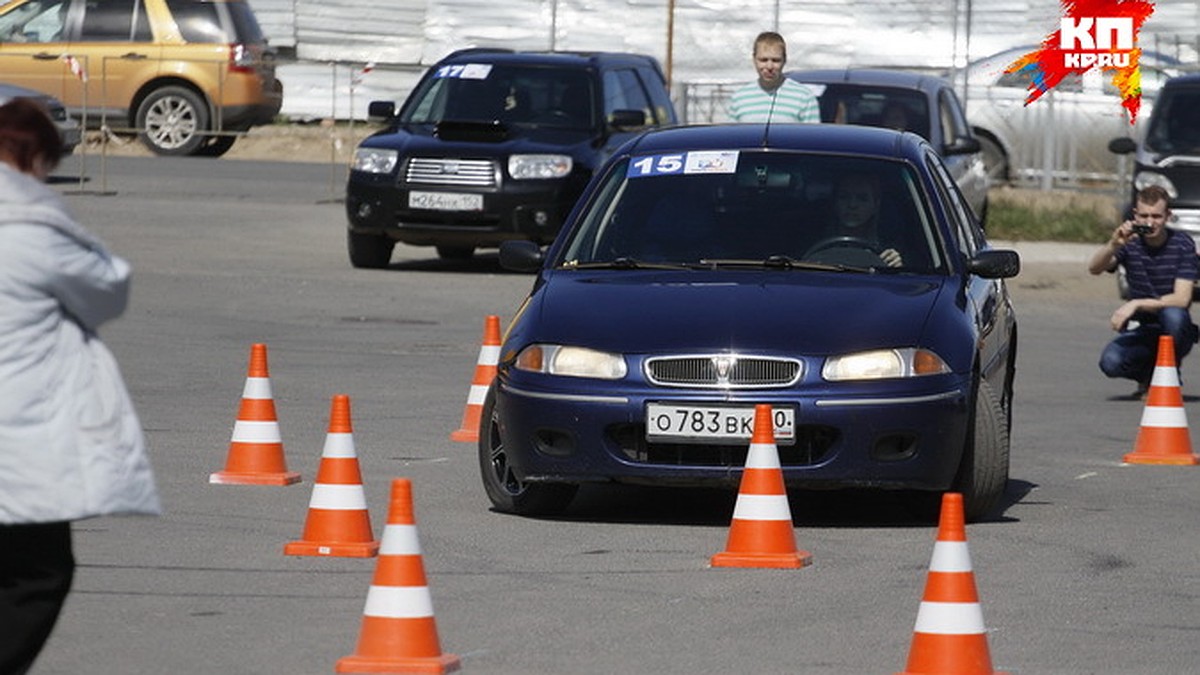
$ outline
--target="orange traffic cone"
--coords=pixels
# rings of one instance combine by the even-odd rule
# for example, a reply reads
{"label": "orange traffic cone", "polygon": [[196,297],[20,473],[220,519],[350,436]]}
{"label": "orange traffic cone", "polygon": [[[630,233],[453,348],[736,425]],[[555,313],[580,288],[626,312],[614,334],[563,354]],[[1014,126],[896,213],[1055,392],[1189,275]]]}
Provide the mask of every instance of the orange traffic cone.
{"label": "orange traffic cone", "polygon": [[450,434],[450,440],[462,442],[478,442],[483,405],[488,389],[496,375],[501,345],[499,316],[489,314],[486,318],[482,343],[460,428]]}
{"label": "orange traffic cone", "polygon": [[372,584],[369,589],[356,654],[338,659],[335,668],[336,673],[444,673],[457,670],[461,663],[455,654],[442,654],[423,565],[413,510],[410,479],[397,478],[392,481],[390,508]]}
{"label": "orange traffic cone", "polygon": [[349,396],[340,394],[333,397],[328,431],[304,529],[302,539],[285,544],[284,553],[288,555],[337,556],[344,557],[370,557],[378,554],[379,542],[374,540],[365,498],[360,469],[353,440]]}
{"label": "orange traffic cone", "polygon": [[301,481],[300,473],[288,472],[270,384],[267,361],[267,349],[265,344],[257,343],[252,345],[247,377],[239,410],[232,434],[225,469],[210,475],[210,483],[223,484],[288,485]]}
{"label": "orange traffic cone", "polygon": [[1162,335],[1159,339],[1157,358],[1144,409],[1134,451],[1123,456],[1123,461],[1130,464],[1195,465],[1200,463],[1200,458],[1193,454],[1178,374],[1173,341],[1169,335]]}
{"label": "orange traffic cone", "polygon": [[715,567],[796,568],[808,565],[811,561],[811,554],[796,548],[792,519],[773,431],[771,405],[759,404],[755,410],[753,433],[736,503],[725,551],[712,556],[711,565]]}
{"label": "orange traffic cone", "polygon": [[943,497],[938,531],[928,577],[918,614],[906,669],[901,675],[939,674],[968,675],[1005,675],[993,670],[966,539],[963,497],[960,493],[945,493]]}

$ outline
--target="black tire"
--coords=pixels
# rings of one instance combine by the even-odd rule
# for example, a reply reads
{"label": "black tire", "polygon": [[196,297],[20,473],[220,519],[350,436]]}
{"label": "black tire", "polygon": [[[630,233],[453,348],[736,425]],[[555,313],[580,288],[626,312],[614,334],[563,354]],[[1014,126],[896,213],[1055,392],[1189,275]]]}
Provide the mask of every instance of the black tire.
{"label": "black tire", "polygon": [[347,245],[350,262],[354,267],[359,268],[377,269],[386,268],[390,262],[395,242],[385,235],[364,234],[347,231]]}
{"label": "black tire", "polygon": [[195,154],[211,138],[205,134],[209,129],[209,108],[203,97],[190,89],[180,86],[165,86],[151,92],[138,107],[136,119],[139,140],[155,154],[166,156],[182,156]]}
{"label": "black tire", "polygon": [[221,157],[230,150],[237,138],[235,135],[218,135],[209,137],[208,141],[199,148],[193,153],[195,156],[214,157]]}
{"label": "black tire", "polygon": [[473,246],[444,246],[440,245],[435,247],[439,258],[446,260],[468,260],[472,258],[475,250]]}
{"label": "black tire", "polygon": [[527,516],[542,516],[559,514],[568,507],[578,489],[578,485],[562,483],[526,483],[517,478],[509,466],[500,429],[500,422],[495,409],[495,391],[493,386],[488,392],[482,409],[478,448],[478,456],[483,486],[488,497],[497,511]]}
{"label": "black tire", "polygon": [[986,381],[981,380],[977,385],[974,406],[961,462],[952,490],[963,494],[965,518],[969,521],[976,521],[987,517],[995,508],[1003,495],[1009,477],[1010,440],[1006,415],[999,401]]}

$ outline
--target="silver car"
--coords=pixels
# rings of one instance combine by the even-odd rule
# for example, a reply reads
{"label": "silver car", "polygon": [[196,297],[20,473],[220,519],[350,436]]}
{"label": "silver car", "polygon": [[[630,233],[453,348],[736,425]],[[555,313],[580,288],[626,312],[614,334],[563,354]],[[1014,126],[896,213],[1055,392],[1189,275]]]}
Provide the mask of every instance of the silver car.
{"label": "silver car", "polygon": [[[1003,51],[968,64],[965,74],[967,85],[964,103],[968,120],[981,144],[986,168],[994,184],[1010,181],[1035,181],[1043,178],[1112,181],[1118,174],[1117,160],[1106,147],[1113,136],[1134,134],[1117,90],[1108,75],[1096,69],[1068,78],[1032,104],[1025,105],[1031,75],[1022,72],[1006,73],[1006,68],[1022,56],[1038,49],[1038,45],[1025,45]],[[1165,54],[1144,50],[1140,58],[1142,101],[1137,120],[1138,128],[1149,116],[1152,103],[1164,81],[1177,73],[1181,62]]]}
{"label": "silver car", "polygon": [[63,143],[63,156],[71,154],[83,139],[79,123],[68,115],[64,106],[59,100],[43,93],[22,87],[5,83],[0,83],[0,106],[16,98],[27,98],[35,100],[44,106],[49,112],[52,119],[59,130]]}

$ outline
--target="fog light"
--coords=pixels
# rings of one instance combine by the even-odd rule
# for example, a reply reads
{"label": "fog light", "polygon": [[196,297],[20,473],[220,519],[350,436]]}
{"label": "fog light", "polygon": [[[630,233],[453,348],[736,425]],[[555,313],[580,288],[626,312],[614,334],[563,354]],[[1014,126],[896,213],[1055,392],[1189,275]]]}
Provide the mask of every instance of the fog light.
{"label": "fog light", "polygon": [[371,217],[372,213],[372,209],[370,205],[364,202],[360,204],[356,212],[357,217],[364,219]]}
{"label": "fog light", "polygon": [[549,222],[549,218],[548,214],[544,211],[539,210],[534,213],[534,221],[537,226],[541,227],[545,227]]}

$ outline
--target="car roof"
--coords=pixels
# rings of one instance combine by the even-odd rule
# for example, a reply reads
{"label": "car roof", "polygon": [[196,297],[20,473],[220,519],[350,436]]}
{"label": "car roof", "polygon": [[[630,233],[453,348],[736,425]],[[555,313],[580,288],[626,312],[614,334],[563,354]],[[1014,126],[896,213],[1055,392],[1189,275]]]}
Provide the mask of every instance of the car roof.
{"label": "car roof", "polygon": [[1200,86],[1200,73],[1194,73],[1185,75],[1175,76],[1166,80],[1163,85],[1163,91],[1167,88]]}
{"label": "car roof", "polygon": [[921,148],[928,144],[916,134],[874,127],[828,124],[716,124],[671,127],[645,132],[624,149],[626,153],[638,155],[683,150],[779,150],[838,153],[892,158],[919,161]]}
{"label": "car roof", "polygon": [[793,71],[784,74],[789,78],[801,82],[819,84],[836,84],[841,83],[870,86],[876,86],[907,89],[930,92],[949,86],[948,82],[942,78],[908,71],[862,68],[847,68],[843,69],[817,69]]}
{"label": "car roof", "polygon": [[541,64],[572,65],[582,68],[603,63],[619,63],[658,67],[657,61],[653,57],[642,54],[619,52],[589,51],[517,51],[509,49],[480,47],[461,49],[444,57],[439,63],[463,63],[478,62],[537,65]]}

